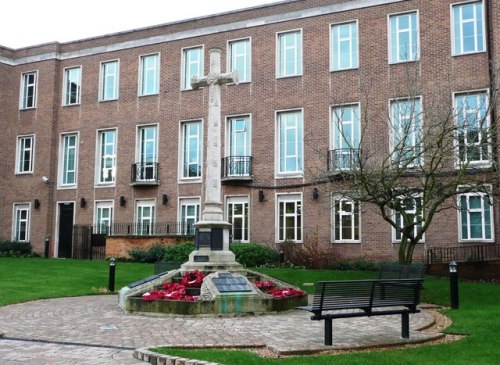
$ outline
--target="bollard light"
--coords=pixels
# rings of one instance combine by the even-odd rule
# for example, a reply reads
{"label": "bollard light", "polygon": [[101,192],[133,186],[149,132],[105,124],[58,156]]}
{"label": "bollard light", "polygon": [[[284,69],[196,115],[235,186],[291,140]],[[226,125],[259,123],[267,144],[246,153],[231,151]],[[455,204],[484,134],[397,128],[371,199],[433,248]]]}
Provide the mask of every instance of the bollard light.
{"label": "bollard light", "polygon": [[450,291],[450,305],[452,309],[458,309],[459,307],[459,302],[458,283],[458,279],[457,264],[454,260],[449,263]]}
{"label": "bollard light", "polygon": [[48,258],[49,256],[49,248],[50,240],[50,236],[45,236],[45,240],[44,243],[45,241],[44,254],[45,258]]}
{"label": "bollard light", "polygon": [[110,292],[114,292],[115,284],[115,277],[116,261],[114,257],[111,257],[109,261],[109,272],[108,289]]}

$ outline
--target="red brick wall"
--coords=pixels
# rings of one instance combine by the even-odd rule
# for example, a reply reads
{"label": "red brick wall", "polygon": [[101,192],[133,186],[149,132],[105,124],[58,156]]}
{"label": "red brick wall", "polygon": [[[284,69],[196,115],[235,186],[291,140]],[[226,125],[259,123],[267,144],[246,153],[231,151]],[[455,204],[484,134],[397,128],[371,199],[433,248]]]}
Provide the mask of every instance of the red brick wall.
{"label": "red brick wall", "polygon": [[[407,95],[399,89],[406,87],[405,74],[418,70],[423,109],[438,100],[445,109],[452,105],[452,92],[489,88],[488,53],[451,58],[450,24],[450,0],[429,1],[414,0],[397,3],[258,26],[156,44],[80,57],[7,66],[0,62],[0,92],[2,132],[0,154],[0,213],[2,217],[0,237],[10,238],[13,203],[40,199],[42,207],[31,214],[31,241],[36,251],[43,252],[43,237],[48,234],[54,246],[57,235],[57,201],[75,201],[75,224],[92,224],[95,200],[114,200],[114,222],[130,222],[134,220],[134,200],[142,198],[156,198],[156,221],[161,222],[178,220],[178,197],[204,196],[203,183],[178,184],[179,121],[202,118],[206,129],[208,90],[180,91],[180,65],[182,48],[203,45],[205,52],[205,73],[209,73],[208,50],[214,47],[222,48],[222,70],[226,68],[227,41],[244,37],[252,38],[252,83],[222,86],[222,116],[250,114],[252,119],[252,147],[254,180],[251,187],[224,184],[223,195],[250,195],[250,241],[272,243],[275,239],[276,192],[303,193],[304,242],[314,239],[330,242],[331,204],[325,186],[319,186],[319,200],[312,200],[312,186],[275,189],[271,187],[311,182],[316,173],[326,168],[324,156],[329,148],[330,105],[359,102],[363,113],[368,110],[366,148],[387,153],[389,139],[386,125],[388,99]],[[62,44],[52,44],[15,51],[0,50],[0,55],[14,59],[53,52],[75,52],[98,46],[109,46],[118,42],[131,41],[210,26],[341,2],[322,0],[302,0],[241,12]],[[304,114],[304,179],[275,179],[275,111],[302,107]],[[387,51],[387,14],[419,10],[421,51],[421,63],[389,65]],[[335,244],[341,257],[360,257],[388,261],[396,258],[398,246],[391,243],[391,229],[372,206],[364,206],[362,213],[362,244]],[[159,124],[159,153],[161,186],[130,187],[130,165],[135,162],[136,126],[151,123]],[[329,72],[329,24],[356,19],[359,25],[360,69],[338,72]],[[275,79],[275,54],[276,32],[303,29],[303,76]],[[115,187],[95,188],[96,129],[113,128],[118,129],[117,180]],[[76,189],[58,190],[54,184],[44,185],[41,176],[48,176],[56,184],[60,133],[79,132],[78,185]],[[426,247],[458,244],[457,212],[449,211],[436,217],[434,224],[426,234],[426,243],[418,247],[414,259],[421,260]],[[150,53],[161,53],[160,95],[137,97],[139,57]],[[29,133],[36,134],[35,173],[31,176],[14,176],[15,136]],[[120,60],[120,80],[119,101],[98,102],[100,62],[113,59]],[[82,65],[82,101],[80,106],[61,107],[63,68]],[[20,73],[33,70],[39,71],[37,110],[21,111],[17,109]],[[491,49],[495,60],[500,44],[500,1],[492,0],[492,40]],[[265,191],[265,202],[257,201],[260,188]],[[495,204],[495,222],[500,218],[500,204]],[[161,205],[162,194],[169,194],[169,204]],[[119,205],[120,195],[127,198],[125,208]],[[79,199],[86,198],[87,206],[80,209]],[[496,236],[500,234],[500,224],[496,224]]]}

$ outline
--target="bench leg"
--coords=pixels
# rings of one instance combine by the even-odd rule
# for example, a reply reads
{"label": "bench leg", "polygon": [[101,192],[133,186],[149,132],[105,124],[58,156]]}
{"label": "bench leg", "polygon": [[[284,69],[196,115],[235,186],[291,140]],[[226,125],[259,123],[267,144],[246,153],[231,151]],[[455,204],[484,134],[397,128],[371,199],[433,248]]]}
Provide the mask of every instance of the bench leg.
{"label": "bench leg", "polygon": [[403,314],[402,312],[402,338],[409,338],[409,314],[408,312],[404,312]]}
{"label": "bench leg", "polygon": [[332,319],[330,318],[326,318],[325,321],[325,329],[324,333],[325,339],[325,345],[330,346],[332,346]]}

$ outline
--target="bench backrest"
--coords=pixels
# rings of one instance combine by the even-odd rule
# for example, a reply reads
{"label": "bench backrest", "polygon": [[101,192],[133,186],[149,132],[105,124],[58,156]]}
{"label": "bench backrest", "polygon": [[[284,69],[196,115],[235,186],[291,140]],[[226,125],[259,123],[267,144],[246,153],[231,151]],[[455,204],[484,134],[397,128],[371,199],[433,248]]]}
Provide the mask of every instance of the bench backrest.
{"label": "bench backrest", "polygon": [[379,270],[379,279],[424,279],[426,270],[426,266],[422,264],[403,265],[397,264],[381,264]]}
{"label": "bench backrest", "polygon": [[382,279],[380,280],[358,280],[336,281],[323,281],[316,283],[314,296],[312,306],[312,312],[320,313],[326,310],[345,309],[358,308],[370,311],[372,307],[395,306],[405,306],[411,309],[415,310],[420,301],[420,295],[423,279]]}

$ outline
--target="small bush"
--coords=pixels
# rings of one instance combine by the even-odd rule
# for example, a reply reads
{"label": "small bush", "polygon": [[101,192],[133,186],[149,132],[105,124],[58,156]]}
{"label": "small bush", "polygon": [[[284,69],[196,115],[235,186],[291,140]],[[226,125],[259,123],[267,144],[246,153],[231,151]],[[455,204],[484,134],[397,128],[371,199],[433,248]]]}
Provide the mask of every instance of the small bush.
{"label": "small bush", "polygon": [[171,261],[184,262],[188,261],[190,252],[194,251],[195,247],[194,243],[190,242],[187,242],[183,244],[168,246],[165,251],[163,258],[163,261]]}
{"label": "small bush", "polygon": [[6,241],[0,241],[0,257],[25,257],[32,256],[32,245],[28,242]]}
{"label": "small bush", "polygon": [[280,244],[284,254],[285,266],[292,267],[302,267],[310,269],[327,269],[331,267],[338,257],[332,244],[326,241],[320,240],[317,235],[312,235],[311,237],[307,237],[303,243],[288,242],[284,242]]}
{"label": "small bush", "polygon": [[279,256],[277,252],[273,249],[269,247],[262,244],[231,244],[230,248],[235,254],[236,261],[246,267],[252,267],[269,266],[277,264],[279,261]]}
{"label": "small bush", "polygon": [[341,260],[337,261],[333,264],[331,268],[336,270],[353,271],[378,271],[379,267],[378,263],[371,262],[361,259],[355,259],[351,260]]}
{"label": "small bush", "polygon": [[155,243],[147,249],[137,248],[133,248],[127,253],[132,257],[133,261],[147,263],[154,263],[162,260],[164,256],[167,246],[159,243]]}

